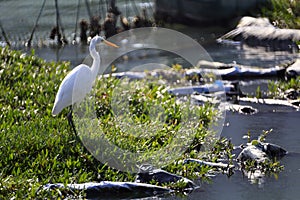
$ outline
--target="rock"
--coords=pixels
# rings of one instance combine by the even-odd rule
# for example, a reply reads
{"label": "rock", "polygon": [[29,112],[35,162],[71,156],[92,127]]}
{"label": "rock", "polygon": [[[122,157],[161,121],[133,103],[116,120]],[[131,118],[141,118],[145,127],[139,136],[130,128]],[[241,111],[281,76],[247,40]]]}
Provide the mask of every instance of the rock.
{"label": "rock", "polygon": [[239,113],[243,114],[247,114],[245,115],[250,114],[254,114],[258,112],[258,110],[250,106],[242,106],[241,108],[240,106]]}
{"label": "rock", "polygon": [[299,106],[297,104],[297,100],[295,101],[286,100],[278,99],[270,99],[256,98],[242,97],[238,99],[240,100],[238,101],[243,102],[248,102],[260,104],[278,106],[285,106],[297,109],[299,109]]}
{"label": "rock", "polygon": [[222,85],[224,84],[220,81],[216,81],[212,84],[208,84],[196,86],[190,86],[182,87],[172,88],[168,90],[169,93],[177,96],[190,95],[197,93],[197,94],[201,94],[205,93],[206,94],[220,92],[225,92],[229,91],[234,87],[231,85]]}
{"label": "rock", "polygon": [[207,87],[195,86],[189,86],[185,87],[181,87],[173,88],[169,89],[169,93],[174,95],[179,96],[189,95],[197,93],[198,94],[205,93],[209,93],[209,89],[208,91]]}
{"label": "rock", "polygon": [[216,62],[204,60],[200,60],[197,64],[197,66],[195,67],[199,68],[214,69],[225,69],[232,68],[235,64],[236,63],[231,63],[227,64],[227,63]]}
{"label": "rock", "polygon": [[173,193],[173,190],[166,188],[158,186],[147,184],[142,183],[124,182],[119,182],[103,181],[99,183],[95,183],[89,182],[91,183],[73,184],[69,184],[65,185],[61,183],[53,184],[48,184],[43,187],[44,190],[51,190],[56,189],[65,190],[69,191],[69,196],[71,197],[74,191],[79,191],[85,192],[87,199],[126,199],[141,198],[157,196],[167,194]]}
{"label": "rock", "polygon": [[229,168],[233,168],[236,166],[232,165],[219,162],[218,163],[205,161],[197,159],[193,159],[189,158],[189,159],[184,160],[184,164],[191,163],[191,162],[196,163],[200,165],[206,165],[214,168],[218,168],[224,170],[231,169]]}
{"label": "rock", "polygon": [[[132,71],[126,72],[121,72],[103,75],[103,77],[108,77],[112,76],[118,78],[128,78],[131,80],[139,79],[143,79],[148,77],[152,77],[161,78],[170,82],[175,82],[183,78],[190,81],[200,83],[206,83],[203,77],[206,74],[212,74],[223,80],[237,80],[267,78],[275,77],[278,78],[284,78],[286,71],[286,66],[277,66],[270,68],[265,68],[250,66],[242,65],[234,63],[224,63],[204,61],[199,61],[197,68],[186,69],[179,71],[181,72],[170,70],[162,69],[158,70],[158,69],[146,72],[136,72]],[[205,91],[210,90],[211,86],[204,86],[209,87]]]}
{"label": "rock", "polygon": [[258,163],[264,162],[264,161],[276,158],[281,158],[287,154],[288,152],[284,149],[278,145],[269,143],[265,143],[260,141],[256,141],[255,144],[256,145],[249,144],[251,145],[246,146],[238,156],[237,159],[238,161],[243,162],[247,160],[254,160]]}
{"label": "rock", "polygon": [[202,104],[206,103],[215,104],[219,104],[221,101],[221,95],[224,93],[220,93],[219,97],[218,98],[218,93],[213,93],[215,94],[209,94],[205,95],[199,94],[193,94],[192,93],[191,98],[194,102],[194,103],[202,105]]}
{"label": "rock", "polygon": [[229,104],[226,106],[226,110],[229,110],[233,112],[238,112],[240,114],[248,115],[252,115],[258,113],[258,110],[257,109],[250,106],[244,105],[233,104]]}
{"label": "rock", "polygon": [[[238,156],[237,159],[241,167],[240,170],[243,172],[244,176],[248,177],[249,181],[252,183],[256,183],[260,186],[261,185],[265,182],[265,179],[266,171],[270,170],[269,167],[272,168],[272,165],[268,165],[268,162],[269,163],[276,158],[280,158],[287,154],[287,151],[285,150],[281,147],[277,145],[269,143],[265,143],[260,141],[252,141],[252,144],[249,144],[244,148],[241,146],[243,149]],[[251,161],[255,161],[254,165],[250,164],[248,167],[245,161]]]}
{"label": "rock", "polygon": [[[297,108],[298,111],[300,109],[300,100],[298,99],[297,100],[293,100],[289,102]],[[298,107],[298,108],[297,107]]]}
{"label": "rock", "polygon": [[268,18],[264,18],[258,17],[258,18],[247,16],[245,16],[241,18],[237,26],[237,28],[242,27],[252,26],[263,27],[274,27],[270,22]]}
{"label": "rock", "polygon": [[300,75],[300,59],[297,59],[294,63],[289,66],[286,71],[286,76],[288,79],[295,78]]}
{"label": "rock", "polygon": [[238,155],[237,160],[237,161],[242,162],[249,160],[254,160],[258,163],[261,163],[266,161],[269,160],[269,159],[266,153],[261,150],[261,148],[259,148],[253,145],[248,145],[248,146],[244,148],[240,154]]}
{"label": "rock", "polygon": [[[104,78],[107,78],[111,76],[119,79],[126,78],[133,80],[138,79],[142,79],[146,77],[146,73],[144,72],[137,72],[130,71],[126,72],[121,72],[109,74],[103,75]],[[101,76],[100,77],[101,79]]]}
{"label": "rock", "polygon": [[290,89],[289,89],[285,91],[284,90],[284,94],[285,98],[293,100],[296,100],[299,96],[299,92],[292,88]]}
{"label": "rock", "polygon": [[175,183],[181,181],[185,182],[186,184],[186,189],[195,189],[199,187],[198,185],[197,185],[192,181],[184,177],[174,174],[173,174],[161,169],[155,169],[150,165],[144,165],[140,167],[140,171],[137,175],[135,182],[140,183],[149,183],[154,180],[155,181],[160,185],[166,184],[169,183]]}
{"label": "rock", "polygon": [[233,30],[224,35],[217,40],[218,42],[222,43],[227,40],[240,41],[244,44],[255,47],[260,46],[265,47],[271,50],[277,51],[278,50],[283,51],[281,50],[288,51],[298,51],[299,48],[296,42],[300,40],[300,30],[294,29],[281,29],[277,28],[270,24],[268,20],[264,18],[252,18],[248,17],[246,18],[242,18],[238,26]]}
{"label": "rock", "polygon": [[261,149],[261,150],[267,154],[270,159],[279,158],[280,158],[286,155],[288,152],[284,149],[278,145],[269,143],[260,142],[255,146],[257,147]]}
{"label": "rock", "polygon": [[205,62],[202,66],[201,63],[199,68],[187,69],[185,72],[187,78],[199,76],[199,80],[203,74],[207,74],[211,73],[222,78],[223,80],[250,79],[254,79],[272,77],[277,77],[284,78],[285,73],[287,68],[278,66],[270,68],[264,68],[234,64],[217,63],[211,62],[211,64],[208,63],[210,62]]}

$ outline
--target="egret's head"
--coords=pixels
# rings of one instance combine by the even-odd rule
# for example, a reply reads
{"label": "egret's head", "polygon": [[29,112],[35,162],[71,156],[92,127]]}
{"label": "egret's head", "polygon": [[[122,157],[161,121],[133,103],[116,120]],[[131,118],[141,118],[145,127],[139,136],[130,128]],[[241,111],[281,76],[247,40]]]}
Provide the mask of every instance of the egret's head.
{"label": "egret's head", "polygon": [[118,48],[120,47],[115,44],[106,40],[101,36],[96,35],[98,36],[93,37],[91,41],[91,45],[94,45],[98,43],[103,42],[107,45],[110,46],[117,48]]}
{"label": "egret's head", "polygon": [[101,36],[96,35],[96,36],[92,38],[91,43],[94,42],[95,43],[99,43],[103,41],[105,39]]}

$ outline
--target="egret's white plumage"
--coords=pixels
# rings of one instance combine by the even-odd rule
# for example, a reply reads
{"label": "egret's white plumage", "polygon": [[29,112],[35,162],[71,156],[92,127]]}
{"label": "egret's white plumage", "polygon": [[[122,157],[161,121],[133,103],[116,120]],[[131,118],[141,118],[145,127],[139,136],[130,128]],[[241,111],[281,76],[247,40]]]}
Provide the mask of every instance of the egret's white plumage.
{"label": "egret's white plumage", "polygon": [[91,55],[93,59],[93,63],[91,67],[84,64],[81,64],[74,68],[63,80],[61,84],[57,93],[52,111],[52,114],[55,115],[59,114],[64,108],[69,106],[77,102],[82,101],[87,93],[91,91],[93,83],[97,76],[100,66],[100,56],[96,49],[96,44],[102,41],[111,46],[117,47],[117,46],[105,40],[100,36],[94,36],[90,43],[89,50]]}

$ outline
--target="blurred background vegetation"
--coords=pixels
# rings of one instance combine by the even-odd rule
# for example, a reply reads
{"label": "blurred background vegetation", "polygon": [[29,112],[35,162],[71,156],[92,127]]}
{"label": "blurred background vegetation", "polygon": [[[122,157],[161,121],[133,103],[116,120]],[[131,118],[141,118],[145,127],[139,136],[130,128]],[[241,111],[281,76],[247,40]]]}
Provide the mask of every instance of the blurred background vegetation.
{"label": "blurred background vegetation", "polygon": [[262,8],[262,16],[270,19],[270,21],[274,23],[274,25],[280,28],[296,28],[296,29],[300,28],[300,1],[298,0],[270,0],[270,2],[266,6]]}

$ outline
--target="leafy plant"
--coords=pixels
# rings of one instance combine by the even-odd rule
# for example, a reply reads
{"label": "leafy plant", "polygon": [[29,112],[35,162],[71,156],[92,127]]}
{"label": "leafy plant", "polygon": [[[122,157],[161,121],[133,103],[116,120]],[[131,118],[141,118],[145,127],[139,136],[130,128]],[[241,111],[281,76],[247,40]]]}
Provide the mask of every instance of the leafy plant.
{"label": "leafy plant", "polygon": [[262,98],[262,93],[259,85],[256,90],[256,98],[259,98],[257,99]]}
{"label": "leafy plant", "polygon": [[296,29],[300,27],[300,6],[299,1],[295,0],[271,0],[269,4],[266,6],[262,8],[262,14],[264,17],[268,17],[277,27],[282,28],[296,28]]}
{"label": "leafy plant", "polygon": [[268,84],[268,95],[273,98],[284,98],[284,92],[290,89],[294,89],[296,91],[300,91],[300,76],[296,77],[298,78],[293,78],[287,81],[279,80],[281,81],[270,81]]}

